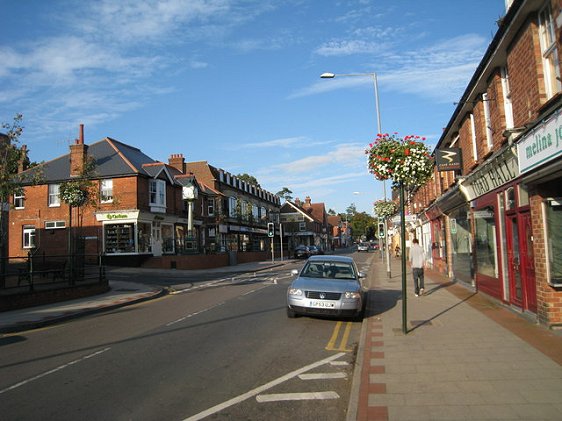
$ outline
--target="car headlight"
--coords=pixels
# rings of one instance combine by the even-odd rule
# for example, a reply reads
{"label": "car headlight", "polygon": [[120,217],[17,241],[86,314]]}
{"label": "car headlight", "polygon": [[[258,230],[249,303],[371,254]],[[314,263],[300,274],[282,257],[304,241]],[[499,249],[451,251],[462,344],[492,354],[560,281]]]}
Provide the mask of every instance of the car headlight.
{"label": "car headlight", "polygon": [[301,289],[295,288],[289,288],[288,290],[288,294],[291,295],[297,296],[301,296],[303,295],[303,291]]}
{"label": "car headlight", "polygon": [[358,292],[345,292],[345,293],[344,297],[347,299],[357,299],[361,298],[361,294]]}

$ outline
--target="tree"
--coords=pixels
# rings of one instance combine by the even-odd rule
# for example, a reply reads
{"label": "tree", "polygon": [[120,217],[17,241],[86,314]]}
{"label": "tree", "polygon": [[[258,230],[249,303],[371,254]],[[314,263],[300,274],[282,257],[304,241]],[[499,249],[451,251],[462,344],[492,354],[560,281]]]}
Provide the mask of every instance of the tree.
{"label": "tree", "polygon": [[360,239],[360,237],[364,236],[368,239],[373,239],[374,227],[376,223],[376,219],[364,212],[356,212],[353,216],[353,218],[350,223],[352,230],[354,240]]}
{"label": "tree", "polygon": [[[23,132],[24,127],[22,126],[23,118],[23,114],[16,114],[13,119],[12,123],[3,123],[2,128],[6,130],[6,134],[0,134],[0,205],[2,206],[0,212],[0,257],[5,257],[6,253],[6,242],[8,231],[6,224],[6,206],[12,196],[16,194],[23,194],[23,179],[18,176],[18,170],[21,164],[29,164],[25,147],[19,147],[19,139]],[[0,277],[0,287],[4,287],[5,259],[1,259],[1,263],[0,270],[2,275]]]}
{"label": "tree", "polygon": [[292,194],[293,192],[288,188],[287,187],[283,187],[282,190],[276,193],[277,196],[283,198],[287,201],[289,201],[293,199]]}
{"label": "tree", "polygon": [[337,214],[331,207],[327,212],[329,215],[336,216]]}
{"label": "tree", "polygon": [[346,213],[353,216],[354,215],[356,214],[357,210],[355,203],[351,203],[349,207],[346,209]]}
{"label": "tree", "polygon": [[238,174],[236,177],[241,180],[244,181],[249,184],[253,185],[257,187],[261,187],[256,178],[246,173],[242,173],[244,174]]}

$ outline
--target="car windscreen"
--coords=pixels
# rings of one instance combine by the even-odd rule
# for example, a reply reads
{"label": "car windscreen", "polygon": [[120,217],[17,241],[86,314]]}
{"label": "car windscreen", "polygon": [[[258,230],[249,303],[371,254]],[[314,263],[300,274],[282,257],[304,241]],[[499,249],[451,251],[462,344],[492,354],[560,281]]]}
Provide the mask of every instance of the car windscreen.
{"label": "car windscreen", "polygon": [[301,273],[302,277],[319,278],[338,279],[347,280],[356,279],[356,274],[353,265],[343,262],[308,262],[303,269]]}

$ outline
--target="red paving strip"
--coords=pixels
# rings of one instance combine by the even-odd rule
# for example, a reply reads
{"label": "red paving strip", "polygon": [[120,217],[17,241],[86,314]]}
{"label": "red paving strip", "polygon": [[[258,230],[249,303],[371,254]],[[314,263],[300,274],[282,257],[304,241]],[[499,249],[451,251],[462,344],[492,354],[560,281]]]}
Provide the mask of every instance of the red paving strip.
{"label": "red paving strip", "polygon": [[433,270],[426,270],[427,276],[432,280],[441,284],[451,293],[461,299],[466,301],[469,305],[479,311],[529,344],[550,358],[558,364],[562,366],[562,335],[556,333],[549,330],[543,326],[535,324],[499,303],[481,293],[476,294],[460,284],[452,284],[451,281],[442,274]]}
{"label": "red paving strip", "polygon": [[385,373],[385,365],[370,365],[373,359],[384,359],[384,352],[376,351],[372,350],[384,346],[384,342],[380,340],[376,340],[383,336],[382,331],[382,323],[369,320],[366,322],[369,323],[367,336],[365,340],[364,361],[361,372],[361,384],[359,390],[359,396],[357,414],[357,421],[388,421],[388,408],[385,406],[369,406],[369,394],[382,394],[386,393],[386,383],[370,383],[371,375]]}
{"label": "red paving strip", "polygon": [[367,418],[365,418],[365,420],[372,421],[387,421],[388,419],[388,407],[384,406],[375,406],[373,407],[369,407],[367,411]]}

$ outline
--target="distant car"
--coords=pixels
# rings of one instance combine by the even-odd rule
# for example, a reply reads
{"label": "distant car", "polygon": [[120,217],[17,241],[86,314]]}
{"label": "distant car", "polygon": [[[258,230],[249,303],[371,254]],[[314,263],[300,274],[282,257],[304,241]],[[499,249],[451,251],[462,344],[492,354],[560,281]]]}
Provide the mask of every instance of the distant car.
{"label": "distant car", "polygon": [[308,246],[310,256],[315,255],[323,255],[324,253],[322,249],[321,250],[318,246],[312,245],[314,246]]}
{"label": "distant car", "polygon": [[325,315],[351,317],[358,321],[363,318],[366,303],[367,291],[363,284],[364,274],[359,272],[353,259],[347,256],[328,255],[330,256],[311,256],[306,263],[301,271],[293,270],[292,275],[299,275],[291,284],[287,292],[287,316],[292,319],[298,315]]}
{"label": "distant car", "polygon": [[369,246],[370,246],[370,249],[375,251],[379,250],[379,245],[377,243],[373,242],[371,242]]}
{"label": "distant car", "polygon": [[310,255],[309,249],[308,246],[302,245],[300,245],[295,248],[294,253],[294,258],[297,259],[307,259]]}
{"label": "distant car", "polygon": [[359,243],[357,249],[358,252],[363,252],[361,251],[368,252],[370,247],[368,243]]}

